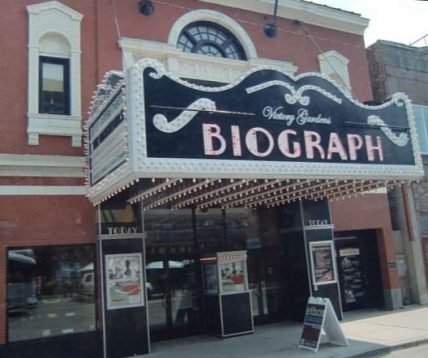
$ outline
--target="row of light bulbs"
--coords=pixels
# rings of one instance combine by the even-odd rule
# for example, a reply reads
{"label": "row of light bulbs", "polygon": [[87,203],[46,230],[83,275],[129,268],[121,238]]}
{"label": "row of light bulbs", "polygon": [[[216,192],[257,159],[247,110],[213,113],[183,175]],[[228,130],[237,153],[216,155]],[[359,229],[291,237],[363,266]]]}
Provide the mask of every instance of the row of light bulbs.
{"label": "row of light bulbs", "polygon": [[266,206],[271,207],[281,205],[302,199],[318,201],[323,199],[334,200],[354,197],[377,188],[398,186],[404,184],[406,181],[392,180],[349,180],[327,179],[287,179],[283,180],[269,179],[195,179],[191,180],[175,179],[156,180],[152,179],[152,185],[142,192],[128,200],[132,204],[142,202],[145,210],[168,206],[173,210],[194,206],[204,209],[211,207],[219,207],[226,208],[243,206],[248,207]]}

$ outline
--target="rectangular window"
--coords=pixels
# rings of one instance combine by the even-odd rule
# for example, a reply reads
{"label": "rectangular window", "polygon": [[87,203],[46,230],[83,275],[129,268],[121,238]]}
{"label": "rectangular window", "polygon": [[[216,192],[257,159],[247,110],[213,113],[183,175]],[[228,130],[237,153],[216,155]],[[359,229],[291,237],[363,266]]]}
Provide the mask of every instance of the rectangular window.
{"label": "rectangular window", "polygon": [[421,153],[428,153],[428,106],[413,105],[413,109],[415,117],[416,127],[420,147]]}
{"label": "rectangular window", "polygon": [[421,229],[423,233],[428,233],[428,215],[426,214],[421,214],[420,218],[421,224]]}
{"label": "rectangular window", "polygon": [[50,246],[9,249],[7,253],[7,301],[8,323],[8,341],[12,342],[95,330],[96,324],[96,310],[94,262],[94,249],[92,245],[77,245],[72,246]]}
{"label": "rectangular window", "polygon": [[65,59],[45,57],[40,57],[39,78],[39,113],[70,115],[69,80],[69,60]]}

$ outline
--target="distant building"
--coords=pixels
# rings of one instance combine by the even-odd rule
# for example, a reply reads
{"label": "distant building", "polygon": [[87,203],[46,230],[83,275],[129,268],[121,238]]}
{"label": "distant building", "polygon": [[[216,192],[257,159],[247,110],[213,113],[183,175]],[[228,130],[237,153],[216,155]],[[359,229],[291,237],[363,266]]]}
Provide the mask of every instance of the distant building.
{"label": "distant building", "polygon": [[382,40],[370,46],[367,50],[374,99],[379,102],[383,102],[395,92],[404,92],[409,96],[412,102],[420,148],[424,166],[425,175],[422,180],[407,187],[392,190],[389,195],[394,233],[397,252],[397,262],[399,270],[400,281],[403,292],[403,299],[405,303],[428,303],[427,281],[428,265],[428,183],[427,179],[428,171],[428,47],[418,47]]}

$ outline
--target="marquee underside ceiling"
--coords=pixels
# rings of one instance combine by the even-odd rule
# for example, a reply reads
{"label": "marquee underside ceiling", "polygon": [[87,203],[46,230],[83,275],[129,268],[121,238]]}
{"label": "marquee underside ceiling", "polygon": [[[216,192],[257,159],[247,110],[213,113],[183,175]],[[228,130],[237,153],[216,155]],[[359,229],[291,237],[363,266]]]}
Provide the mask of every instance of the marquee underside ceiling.
{"label": "marquee underside ceiling", "polygon": [[302,179],[288,179],[284,180],[264,179],[160,179],[141,179],[134,187],[128,200],[131,204],[142,202],[144,210],[159,208],[169,208],[173,210],[189,207],[196,207],[203,210],[213,207],[229,208],[236,207],[247,207],[251,208],[280,206],[301,199],[312,200],[316,201],[326,199],[333,201],[360,196],[381,188],[391,188],[395,186],[403,185],[406,181],[364,180]]}

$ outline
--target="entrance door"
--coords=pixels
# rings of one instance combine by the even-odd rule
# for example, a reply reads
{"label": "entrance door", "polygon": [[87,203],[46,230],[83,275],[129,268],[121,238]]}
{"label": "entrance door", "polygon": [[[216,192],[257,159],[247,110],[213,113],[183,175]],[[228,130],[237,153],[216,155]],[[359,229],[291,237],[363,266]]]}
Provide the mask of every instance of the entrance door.
{"label": "entrance door", "polygon": [[196,281],[194,260],[190,259],[181,259],[175,260],[170,258],[160,260],[148,259],[146,263],[147,287],[150,331],[152,340],[164,339],[194,334],[199,333],[201,325],[199,303]]}
{"label": "entrance door", "polygon": [[281,283],[281,267],[280,250],[276,249],[262,249],[258,250],[252,250],[248,252],[248,271],[249,287],[251,291],[253,315],[256,324],[277,321],[283,319],[283,306],[284,302],[283,295],[283,287]]}

